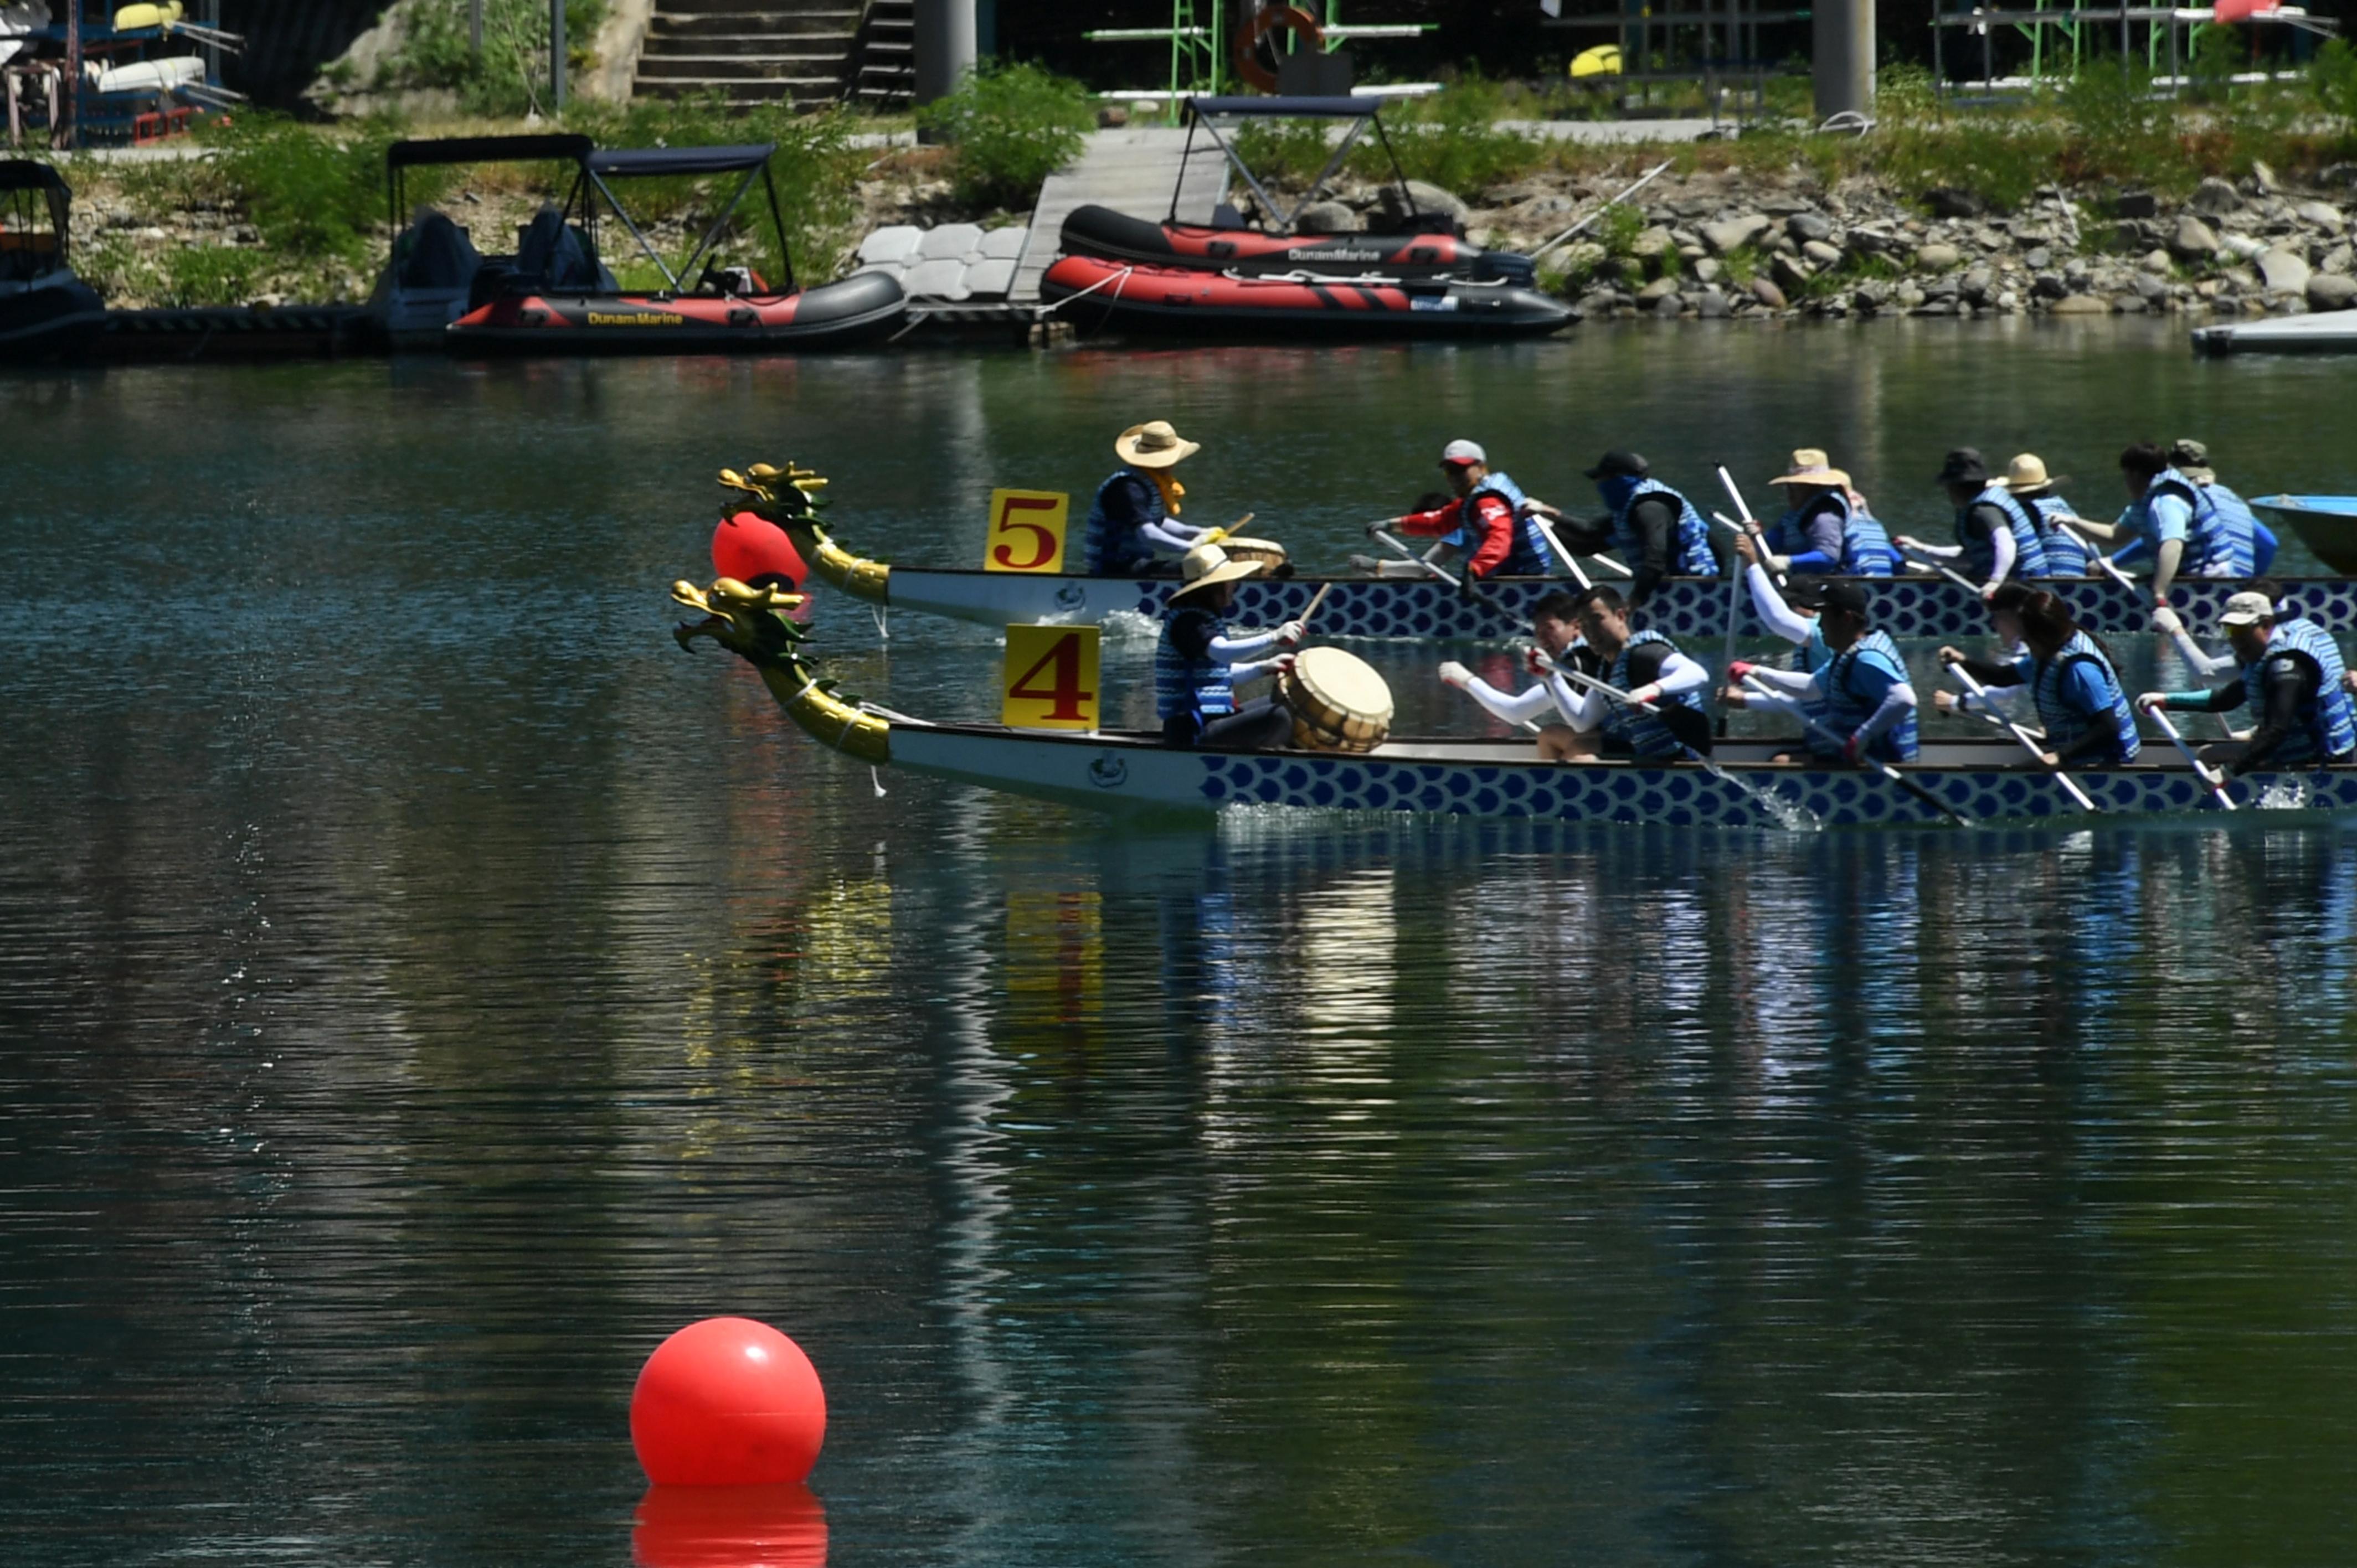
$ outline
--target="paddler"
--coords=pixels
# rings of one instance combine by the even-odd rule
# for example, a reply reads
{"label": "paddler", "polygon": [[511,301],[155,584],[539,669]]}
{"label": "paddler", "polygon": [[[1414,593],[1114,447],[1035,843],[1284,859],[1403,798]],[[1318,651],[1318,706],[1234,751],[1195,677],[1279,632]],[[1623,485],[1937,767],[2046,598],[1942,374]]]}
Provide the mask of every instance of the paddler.
{"label": "paddler", "polygon": [[1167,605],[1155,661],[1157,708],[1167,744],[1181,748],[1254,750],[1281,746],[1291,736],[1292,715],[1267,696],[1239,704],[1236,685],[1290,667],[1292,651],[1306,636],[1301,621],[1289,621],[1275,629],[1232,636],[1225,618],[1233,602],[1235,583],[1265,573],[1265,563],[1232,561],[1218,544],[1204,544],[1188,551],[1179,563],[1182,582]]}
{"label": "paddler", "polygon": [[[2015,659],[1990,660],[1969,656],[1951,646],[1938,650],[1943,666],[1959,666],[1987,689],[2029,685],[2046,737],[2040,763],[2050,768],[2079,763],[2109,767],[2134,762],[2141,748],[2135,718],[2108,651],[2100,641],[2077,626],[2067,607],[2051,592],[2009,584],[1990,602],[1991,622],[2001,642],[2023,650]],[[1937,693],[1934,705],[1943,712],[1962,712],[1977,705],[1993,712],[1973,693]]]}
{"label": "paddler", "polygon": [[1634,452],[1612,448],[1585,472],[1609,510],[1604,516],[1584,523],[1572,522],[1544,503],[1534,503],[1533,510],[1564,523],[1566,547],[1583,554],[1612,550],[1631,573],[1627,606],[1641,608],[1666,576],[1717,576],[1720,570],[1703,516],[1683,494],[1652,478],[1646,458]]}
{"label": "paddler", "polygon": [[1534,646],[1523,653],[1523,664],[1538,682],[1519,693],[1503,693],[1456,660],[1442,663],[1437,671],[1442,682],[1465,692],[1494,716],[1512,725],[1538,722],[1543,715],[1561,715],[1566,722],[1544,725],[1536,736],[1537,754],[1542,760],[1559,761],[1594,753],[1592,745],[1581,750],[1570,715],[1587,711],[1577,704],[1577,694],[1555,666],[1568,666],[1600,680],[1606,678],[1605,666],[1593,650],[1578,640],[1577,600],[1570,593],[1557,592],[1544,596],[1530,610]]}
{"label": "paddler", "polygon": [[2080,578],[2095,575],[2089,543],[2063,523],[2061,520],[2077,520],[2076,509],[2057,492],[2065,477],[2050,476],[2043,459],[2034,453],[2020,453],[2010,458],[2002,482],[2014,503],[2025,513],[2038,536],[2044,557],[2045,576]]}
{"label": "paddler", "polygon": [[1173,563],[1199,543],[1208,530],[1178,521],[1184,490],[1173,472],[1178,463],[1200,449],[1199,443],[1180,438],[1168,421],[1156,420],[1125,429],[1113,445],[1123,465],[1099,486],[1087,520],[1083,556],[1085,574],[1094,576],[1168,575]]}
{"label": "paddler", "polygon": [[1785,489],[1789,510],[1764,532],[1765,564],[1771,572],[1799,575],[1839,575],[1891,577],[1900,563],[1886,529],[1872,515],[1845,470],[1832,467],[1824,449],[1794,449],[1786,472],[1767,482]]}
{"label": "paddler", "polygon": [[1708,671],[1658,631],[1631,629],[1628,604],[1615,588],[1599,585],[1582,591],[1572,599],[1572,624],[1602,667],[1598,678],[1622,694],[1617,697],[1585,687],[1564,693],[1555,702],[1574,732],[1562,743],[1564,758],[1592,757],[1662,761],[1710,752],[1713,739],[1702,700],[1709,683]]}
{"label": "paddler", "polygon": [[[1471,440],[1458,439],[1447,443],[1439,465],[1453,498],[1441,506],[1369,524],[1370,536],[1380,531],[1438,538],[1453,555],[1464,558],[1466,573],[1475,580],[1499,575],[1544,576],[1550,570],[1545,540],[1525,511],[1527,497],[1507,474],[1489,467],[1485,449]],[[1413,562],[1384,562],[1378,565],[1379,575],[1420,576],[1428,575]]]}
{"label": "paddler", "polygon": [[1902,550],[1954,564],[1962,575],[1978,584],[1985,601],[2009,577],[2046,575],[2041,541],[2027,512],[2014,501],[2003,480],[1993,479],[1978,449],[1964,447],[1950,450],[1935,480],[1955,508],[1954,545],[1932,545],[1903,534],[1894,541]]}
{"label": "paddler", "polygon": [[2357,750],[2357,702],[2345,685],[2346,669],[2333,637],[2307,618],[2279,615],[2277,606],[2264,593],[2245,591],[2229,596],[2219,621],[2241,668],[2236,677],[2215,690],[2141,693],[2136,708],[2225,713],[2248,704],[2258,717],[2257,725],[2244,741],[2214,744],[2202,749],[2202,758],[2239,776],[2260,768],[2313,767],[2350,761]]}
{"label": "paddler", "polygon": [[2163,630],[2179,626],[2167,599],[2178,576],[2246,579],[2254,575],[2255,541],[2247,507],[2238,516],[2222,510],[2207,490],[2173,467],[2169,453],[2149,441],[2129,446],[2120,455],[2119,468],[2130,503],[2114,524],[2083,523],[2083,532],[2107,542],[2136,541],[2136,547],[2115,553],[2131,556],[2149,549],[2155,561],[2149,602]]}
{"label": "paddler", "polygon": [[[1919,752],[1918,701],[1899,648],[1888,633],[1872,626],[1871,604],[1864,589],[1853,583],[1797,580],[1781,594],[1757,559],[1757,547],[1744,538],[1735,547],[1746,558],[1749,586],[1764,625],[1801,648],[1801,671],[1786,671],[1737,660],[1727,668],[1731,683],[1721,694],[1727,706],[1785,713],[1842,738],[1838,749],[1823,735],[1810,729],[1805,744],[1813,758],[1856,764],[1867,758],[1890,763],[1912,761]],[[1771,698],[1743,689],[1747,676],[1777,690]]]}

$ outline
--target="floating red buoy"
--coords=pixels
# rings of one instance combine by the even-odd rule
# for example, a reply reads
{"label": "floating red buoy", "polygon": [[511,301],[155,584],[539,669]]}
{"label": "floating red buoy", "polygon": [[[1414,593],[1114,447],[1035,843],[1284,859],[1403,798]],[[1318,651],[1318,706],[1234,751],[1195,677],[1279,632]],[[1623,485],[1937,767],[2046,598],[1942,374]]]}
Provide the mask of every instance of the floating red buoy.
{"label": "floating red buoy", "polygon": [[717,527],[712,539],[711,554],[716,572],[756,586],[779,585],[799,590],[807,575],[807,566],[787,533],[775,524],[748,510],[725,519]]}
{"label": "floating red buoy", "polygon": [[817,1372],[798,1345],[774,1328],[744,1317],[713,1317],[672,1334],[651,1355],[639,1376],[630,1402],[632,1445],[649,1479],[658,1486],[750,1486],[802,1482],[814,1464],[825,1434],[825,1398]]}

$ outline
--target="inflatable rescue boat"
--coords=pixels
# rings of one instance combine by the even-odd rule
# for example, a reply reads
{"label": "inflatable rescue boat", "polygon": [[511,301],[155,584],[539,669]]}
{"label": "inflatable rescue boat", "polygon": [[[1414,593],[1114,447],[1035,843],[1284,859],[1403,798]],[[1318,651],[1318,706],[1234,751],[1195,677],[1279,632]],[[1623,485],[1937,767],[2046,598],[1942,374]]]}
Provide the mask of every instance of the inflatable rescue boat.
{"label": "inflatable rescue boat", "polygon": [[1577,319],[1566,305],[1526,286],[1457,278],[1403,280],[1376,275],[1340,276],[1306,272],[1260,276],[1121,263],[1095,256],[1066,255],[1051,265],[1041,281],[1043,298],[1065,305],[1061,314],[1082,332],[1111,330],[1202,338],[1268,337],[1366,338],[1505,338],[1545,335]]}

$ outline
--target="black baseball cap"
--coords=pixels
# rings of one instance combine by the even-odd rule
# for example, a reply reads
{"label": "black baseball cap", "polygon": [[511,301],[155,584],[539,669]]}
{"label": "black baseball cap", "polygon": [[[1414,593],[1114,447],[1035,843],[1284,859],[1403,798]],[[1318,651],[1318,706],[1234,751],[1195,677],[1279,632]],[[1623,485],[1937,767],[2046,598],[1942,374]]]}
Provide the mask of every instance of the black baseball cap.
{"label": "black baseball cap", "polygon": [[1627,450],[1613,449],[1606,452],[1596,466],[1585,470],[1586,477],[1592,480],[1615,476],[1643,478],[1650,474],[1650,466],[1642,456]]}
{"label": "black baseball cap", "polygon": [[1819,608],[1823,611],[1839,611],[1865,619],[1871,618],[1870,601],[1865,590],[1852,582],[1830,582],[1824,585],[1819,593]]}
{"label": "black baseball cap", "polygon": [[1781,589],[1781,596],[1789,607],[1814,611],[1823,610],[1824,591],[1829,585],[1821,579],[1804,576],[1794,576]]}

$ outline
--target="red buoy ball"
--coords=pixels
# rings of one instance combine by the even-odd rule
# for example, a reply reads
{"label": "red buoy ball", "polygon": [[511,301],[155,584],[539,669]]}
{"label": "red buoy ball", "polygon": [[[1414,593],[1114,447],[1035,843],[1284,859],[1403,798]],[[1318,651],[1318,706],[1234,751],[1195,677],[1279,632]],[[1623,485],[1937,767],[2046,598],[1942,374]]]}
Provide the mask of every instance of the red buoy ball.
{"label": "red buoy ball", "polygon": [[825,1568],[828,1537],[823,1508],[805,1485],[743,1487],[651,1487],[636,1509],[632,1560],[642,1568]]}
{"label": "red buoy ball", "polygon": [[826,1421],[824,1391],[811,1360],[791,1338],[766,1325],[741,1317],[715,1317],[683,1327],[659,1346],[640,1371],[631,1399],[630,1425],[633,1446],[649,1480],[658,1486],[748,1486],[802,1482],[809,1475],[823,1444]]}
{"label": "red buoy ball", "polygon": [[789,535],[776,524],[748,510],[726,518],[716,527],[710,548],[715,572],[756,586],[780,586],[798,590],[807,576],[808,567]]}

